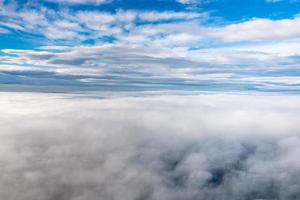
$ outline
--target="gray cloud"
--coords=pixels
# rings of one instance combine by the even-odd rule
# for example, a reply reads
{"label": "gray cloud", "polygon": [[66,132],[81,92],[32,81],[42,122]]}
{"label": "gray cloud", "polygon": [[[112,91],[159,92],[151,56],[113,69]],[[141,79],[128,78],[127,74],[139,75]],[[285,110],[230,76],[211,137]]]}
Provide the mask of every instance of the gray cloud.
{"label": "gray cloud", "polygon": [[251,199],[281,199],[287,200],[299,198],[300,169],[298,159],[300,149],[299,122],[299,96],[224,94],[181,95],[153,95],[149,98],[146,92],[138,98],[127,94],[100,96],[99,94],[81,95],[23,93],[0,93],[0,105],[1,144],[0,155],[0,198],[10,200],[52,200],[121,199],[126,200],[139,199],[148,200],[168,199],[172,200],[191,199],[209,200],[218,199],[246,200]]}
{"label": "gray cloud", "polygon": [[[222,88],[228,90],[237,90],[241,89],[272,91],[299,91],[299,82],[297,78],[299,75],[299,56],[295,55],[279,55],[275,53],[265,53],[257,51],[252,51],[228,49],[212,49],[192,50],[184,48],[174,48],[157,46],[153,44],[146,47],[141,45],[128,46],[124,44],[102,44],[104,45],[68,47],[58,46],[56,50],[54,46],[45,47],[39,50],[19,50],[7,49],[3,50],[2,65],[0,62],[0,72],[7,74],[16,74],[18,69],[21,78],[28,75],[23,71],[27,69],[43,71],[47,74],[52,73],[48,84],[53,86],[61,83],[61,78],[66,78],[65,82],[76,85],[81,84],[83,87],[87,85],[95,87],[102,85],[108,86],[113,85],[124,86],[128,84],[133,85],[142,85],[143,88],[149,87],[153,89],[153,85],[159,86],[163,89],[167,88],[171,89],[188,86],[197,89],[214,90],[217,88]],[[35,73],[31,73],[27,80],[32,79],[44,84],[46,80],[35,76]],[[15,68],[19,65],[34,66],[32,67],[21,67]],[[0,81],[4,84],[6,79],[0,77]],[[30,84],[32,81],[25,81],[24,84]],[[19,79],[17,76],[12,81]]]}

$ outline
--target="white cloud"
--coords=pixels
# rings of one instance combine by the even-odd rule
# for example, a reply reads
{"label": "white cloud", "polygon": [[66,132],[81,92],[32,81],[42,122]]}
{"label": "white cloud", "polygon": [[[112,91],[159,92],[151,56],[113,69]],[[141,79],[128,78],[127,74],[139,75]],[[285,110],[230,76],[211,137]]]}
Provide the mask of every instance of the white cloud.
{"label": "white cloud", "polygon": [[185,12],[161,12],[154,11],[150,12],[144,12],[139,14],[140,19],[144,20],[145,21],[159,21],[166,20],[183,19],[192,19],[202,17],[204,17],[204,14],[199,13]]}
{"label": "white cloud", "polygon": [[45,0],[45,1],[58,3],[67,4],[93,4],[97,5],[111,2],[111,0]]}
{"label": "white cloud", "polygon": [[3,28],[9,28],[24,32],[38,34],[50,40],[64,40],[70,43],[79,43],[88,39],[98,39],[104,36],[112,36],[116,38],[120,37],[124,38],[128,32],[130,35],[137,27],[137,21],[150,24],[154,22],[159,24],[177,20],[181,21],[200,20],[207,18],[207,13],[181,12],[165,11],[167,12],[150,11],[118,10],[114,13],[99,11],[82,10],[74,11],[67,9],[63,9],[53,10],[42,6],[40,7],[24,7],[17,9],[13,6],[4,5],[0,13],[6,20],[0,23]]}
{"label": "white cloud", "polygon": [[0,64],[0,74],[1,72],[10,71],[45,71],[36,67],[21,66],[19,65],[6,65]]}
{"label": "white cloud", "polygon": [[197,2],[197,0],[178,0],[176,1],[182,4],[193,4]]}
{"label": "white cloud", "polygon": [[[129,42],[131,38],[141,38],[139,31],[142,31],[145,42],[158,40],[159,42],[163,40],[166,41],[167,37],[176,37],[176,35],[188,35],[192,37],[195,46],[200,46],[208,42],[213,42],[218,44],[240,42],[255,42],[294,39],[300,37],[300,18],[297,16],[291,19],[272,20],[263,18],[253,19],[244,22],[215,27],[208,27],[201,22],[209,19],[208,13],[163,11],[164,12],[152,11],[122,10],[118,10],[114,13],[99,11],[75,11],[64,9],[53,10],[44,7],[38,8],[22,8],[17,11],[15,7],[5,5],[0,12],[0,13],[6,20],[0,23],[4,29],[8,28],[30,33],[40,34],[51,40],[65,40],[71,43],[76,41],[79,43],[84,40],[91,39],[100,40],[104,36],[114,37],[116,39],[121,39]],[[180,44],[186,47],[184,43]],[[143,22],[142,24],[137,22]]]}
{"label": "white cloud", "polygon": [[250,44],[248,43],[239,45],[235,45],[231,47],[225,47],[228,49],[232,49],[246,51],[250,51],[263,52],[273,54],[277,54],[283,56],[290,56],[300,54],[300,43],[299,39],[293,39],[289,40],[285,40],[274,42],[274,41]]}
{"label": "white cloud", "polygon": [[78,200],[95,199],[121,199],[126,200],[139,199],[166,200],[219,199],[278,199],[291,200],[299,196],[299,163],[297,159],[300,151],[299,124],[299,96],[285,95],[204,94],[200,95],[183,94],[173,95],[161,95],[153,93],[145,93],[138,97],[133,97],[129,94],[93,94],[89,95],[77,94],[13,93],[0,93],[0,123],[1,127],[0,140],[0,155],[1,159],[0,178],[0,198],[19,200],[56,199],[74,199]]}
{"label": "white cloud", "polygon": [[[209,28],[200,23],[209,18],[208,13],[163,11],[165,12],[150,11],[119,10],[115,13],[104,12],[100,11],[91,11],[51,10],[45,7],[37,8],[27,8],[19,9],[17,13],[14,7],[5,5],[1,10],[2,15],[7,17],[6,21],[1,23],[2,26],[22,31],[32,32],[41,34],[51,39],[79,40],[100,38],[102,36],[112,35],[115,37],[126,37],[125,33],[129,33],[132,38],[132,33],[141,26],[135,23],[137,19],[150,23],[153,22],[160,22],[157,24],[153,24],[148,28],[159,30],[158,34],[163,35],[167,32],[175,32],[175,34],[186,34],[193,35],[203,41],[212,40],[220,43],[224,42],[227,43],[243,41],[259,41],[298,38],[300,34],[299,29],[300,23],[299,16],[292,19],[273,20],[269,19],[254,19],[240,23],[227,25],[222,27]],[[73,26],[66,29],[61,26],[61,22]],[[48,30],[56,30],[57,34],[46,34]],[[181,20],[184,22],[178,23],[166,23],[166,21],[173,21]],[[148,38],[151,40],[154,38]]]}
{"label": "white cloud", "polygon": [[221,28],[218,28],[211,30],[210,35],[225,42],[251,41],[263,41],[283,39],[297,38],[300,37],[300,17],[296,17],[292,19],[270,20],[272,19],[254,19],[247,21],[241,23],[228,25]]}

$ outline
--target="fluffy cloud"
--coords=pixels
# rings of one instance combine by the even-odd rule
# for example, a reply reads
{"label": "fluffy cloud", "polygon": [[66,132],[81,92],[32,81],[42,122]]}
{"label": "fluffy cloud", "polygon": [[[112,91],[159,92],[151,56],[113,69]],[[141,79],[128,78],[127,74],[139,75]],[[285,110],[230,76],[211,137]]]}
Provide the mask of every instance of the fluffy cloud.
{"label": "fluffy cloud", "polygon": [[[174,11],[159,11],[118,10],[112,12],[85,10],[60,9],[54,10],[44,6],[34,4],[30,7],[23,5],[20,8],[13,4],[3,4],[0,9],[0,14],[4,20],[0,24],[0,28],[4,30],[10,29],[30,33],[39,34],[44,37],[53,41],[62,40],[77,44],[89,39],[101,42],[107,42],[104,37],[111,37],[118,42],[121,40],[131,41],[132,38],[141,38],[141,32],[144,39],[139,42],[150,43],[147,41],[159,42],[175,35],[191,35],[193,38],[190,43],[184,43],[179,45],[191,47],[191,42],[196,46],[203,46],[207,42],[214,42],[220,44],[226,43],[269,41],[299,38],[300,34],[299,29],[300,19],[296,16],[291,19],[271,20],[273,19],[257,18],[252,19],[239,23],[234,23],[223,26],[208,26],[204,22],[213,19],[206,13],[187,11],[176,12]],[[147,32],[154,34],[150,36]],[[170,40],[168,44],[173,44]],[[81,1],[75,1],[80,3]]]}
{"label": "fluffy cloud", "polygon": [[89,199],[150,199],[154,200],[163,199],[171,200],[188,199],[230,199],[234,200],[247,199],[274,199],[291,200],[299,197],[299,167],[298,156],[300,151],[299,124],[299,96],[213,94],[191,95],[153,95],[149,98],[146,93],[139,97],[131,97],[125,94],[103,96],[68,95],[25,93],[1,93],[0,103],[1,149],[0,197],[7,200],[68,199],[84,200]]}
{"label": "fluffy cloud", "polygon": [[214,30],[214,31],[211,35],[222,40],[227,42],[246,41],[263,41],[283,39],[298,38],[300,37],[300,17],[296,17],[292,19],[273,20],[269,19],[254,19],[247,21],[241,23],[228,25],[219,29]]}

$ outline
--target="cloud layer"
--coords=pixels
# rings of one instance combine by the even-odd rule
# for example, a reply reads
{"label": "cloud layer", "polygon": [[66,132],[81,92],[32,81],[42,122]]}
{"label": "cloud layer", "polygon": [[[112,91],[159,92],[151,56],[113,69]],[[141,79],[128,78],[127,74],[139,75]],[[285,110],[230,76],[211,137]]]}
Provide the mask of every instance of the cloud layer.
{"label": "cloud layer", "polygon": [[[104,44],[100,45],[67,47],[61,46],[45,46],[38,50],[21,50],[7,49],[2,51],[6,54],[2,59],[0,79],[4,83],[12,83],[26,85],[48,85],[52,87],[56,85],[80,86],[101,89],[102,86],[107,86],[108,91],[116,87],[122,87],[127,90],[139,88],[144,90],[163,89],[175,89],[186,88],[199,90],[214,90],[218,89],[233,90],[282,91],[299,92],[299,55],[268,53],[256,51],[248,51],[249,47],[241,46],[238,50],[228,49],[191,50],[186,48],[176,47],[166,47],[154,44],[146,46],[138,44],[134,45],[116,44]],[[267,46],[255,47],[264,50],[274,50],[273,46]],[[295,52],[298,48],[294,45]]]}
{"label": "cloud layer", "polygon": [[112,94],[106,96],[92,95],[77,95],[24,93],[1,93],[0,104],[1,145],[0,154],[0,198],[10,200],[66,200],[71,199],[80,200],[93,199],[130,200],[134,199],[153,200],[230,199],[234,200],[263,199],[278,199],[287,200],[298,199],[300,195],[300,167],[297,159],[300,151],[299,125],[298,121],[300,112],[298,96],[224,94],[180,95],[165,95],[151,94],[150,98],[146,92],[137,98],[127,94],[123,96]]}

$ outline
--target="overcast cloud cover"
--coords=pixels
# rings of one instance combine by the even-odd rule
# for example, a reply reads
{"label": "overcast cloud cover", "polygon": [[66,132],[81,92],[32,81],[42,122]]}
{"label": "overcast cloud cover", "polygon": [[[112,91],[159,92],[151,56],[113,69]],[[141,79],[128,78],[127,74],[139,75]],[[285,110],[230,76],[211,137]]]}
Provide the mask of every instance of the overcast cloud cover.
{"label": "overcast cloud cover", "polygon": [[0,123],[1,127],[0,140],[0,199],[12,200],[91,200],[95,199],[116,200],[196,200],[254,200],[269,199],[291,200],[300,198],[300,168],[298,159],[300,151],[299,122],[300,109],[299,104],[299,96],[279,95],[211,94],[193,94],[187,95],[139,94],[136,98],[130,94],[90,95],[27,93],[0,93]]}

